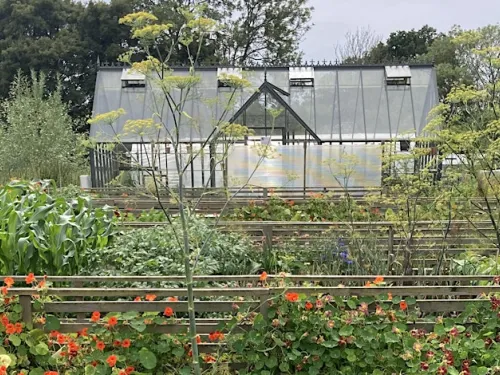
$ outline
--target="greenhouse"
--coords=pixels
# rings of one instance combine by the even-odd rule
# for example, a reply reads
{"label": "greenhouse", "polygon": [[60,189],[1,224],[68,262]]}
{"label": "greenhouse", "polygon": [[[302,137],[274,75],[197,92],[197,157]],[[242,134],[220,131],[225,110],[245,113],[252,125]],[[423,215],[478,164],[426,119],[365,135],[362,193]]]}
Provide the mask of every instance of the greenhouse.
{"label": "greenhouse", "polygon": [[[420,134],[427,123],[429,111],[438,103],[436,74],[434,66],[425,64],[404,66],[362,65],[332,65],[324,64],[298,67],[250,67],[246,68],[200,67],[195,70],[199,79],[183,108],[191,120],[178,129],[184,157],[203,148],[202,156],[192,163],[184,181],[188,187],[234,187],[249,183],[256,186],[321,187],[339,185],[339,177],[330,162],[341,163],[345,157],[356,160],[355,170],[347,184],[354,186],[380,186],[382,149],[380,144],[396,138],[399,151],[404,152],[412,145],[411,139]],[[119,65],[102,65],[98,71],[93,111],[95,115],[123,108],[126,113],[112,125],[96,124],[91,125],[91,136],[99,143],[92,155],[92,184],[96,187],[105,186],[123,170],[129,170],[135,183],[144,183],[144,168],[154,168],[169,185],[175,185],[177,173],[174,169],[174,159],[165,128],[153,134],[134,134],[123,128],[127,120],[161,117],[164,127],[170,131],[174,126],[172,112],[164,102],[158,102],[158,90],[144,76]],[[253,133],[232,146],[226,161],[215,165],[222,146],[208,142],[220,121],[244,125]],[[251,87],[237,90],[226,86],[222,78],[228,74],[243,77],[251,83]],[[272,145],[273,155],[262,160],[258,145]],[[118,151],[136,162],[127,165],[115,157]],[[173,75],[186,75],[190,72],[186,66],[173,69]],[[111,151],[107,144],[115,141],[118,135],[122,148]],[[173,90],[174,99],[179,93]]]}

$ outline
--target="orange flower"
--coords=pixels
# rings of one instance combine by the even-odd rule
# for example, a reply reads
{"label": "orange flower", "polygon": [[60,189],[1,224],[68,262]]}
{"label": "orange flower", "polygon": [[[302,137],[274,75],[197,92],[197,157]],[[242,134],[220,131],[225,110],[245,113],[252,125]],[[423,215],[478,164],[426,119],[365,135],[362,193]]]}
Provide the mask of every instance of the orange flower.
{"label": "orange flower", "polygon": [[392,301],[393,298],[392,293],[388,293],[388,301]]}
{"label": "orange flower", "polygon": [[54,330],[49,333],[49,338],[56,338],[61,334],[56,330]]}
{"label": "orange flower", "polygon": [[298,301],[299,297],[300,296],[296,293],[287,293],[285,296],[286,299],[290,302],[294,302]]}
{"label": "orange flower", "polygon": [[408,309],[408,305],[404,300],[400,302],[399,305],[401,310],[404,311]]}
{"label": "orange flower", "polygon": [[203,359],[205,363],[215,363],[216,361],[215,357],[214,357],[211,355],[205,355]]}
{"label": "orange flower", "polygon": [[133,366],[129,366],[127,367],[126,367],[125,371],[128,375],[135,371],[135,368]]}
{"label": "orange flower", "polygon": [[307,310],[311,310],[313,308],[313,304],[311,302],[307,301],[305,305],[305,309]]}
{"label": "orange flower", "polygon": [[2,286],[4,287],[1,287],[1,291],[2,295],[6,296],[8,293],[8,288],[6,286]]}
{"label": "orange flower", "polygon": [[9,324],[9,320],[7,315],[3,314],[2,316],[1,314],[0,323],[4,326],[5,326]]}
{"label": "orange flower", "polygon": [[374,281],[374,284],[377,285],[378,285],[384,282],[384,277],[382,276],[377,276]]}
{"label": "orange flower", "polygon": [[209,340],[212,342],[223,340],[225,336],[224,335],[223,333],[219,331],[215,331],[215,332],[209,334]]}
{"label": "orange flower", "polygon": [[166,307],[164,311],[164,315],[168,317],[169,317],[173,316],[174,312],[172,308],[170,307]]}
{"label": "orange flower", "polygon": [[169,297],[168,296],[167,301],[172,302],[178,302],[178,298],[176,297]]}
{"label": "orange flower", "polygon": [[10,323],[8,324],[7,324],[5,328],[6,328],[6,333],[9,335],[14,334],[16,333],[16,329],[14,324]]}
{"label": "orange flower", "polygon": [[140,302],[141,301],[141,297],[137,296],[134,300],[134,302]]}
{"label": "orange flower", "polygon": [[117,325],[118,321],[116,317],[114,316],[110,317],[109,317],[107,322],[110,327],[113,327]]}
{"label": "orange flower", "polygon": [[197,334],[196,339],[197,344],[200,344],[202,341],[200,336],[198,335]]}
{"label": "orange flower", "polygon": [[26,283],[29,285],[35,282],[36,280],[36,279],[33,273],[29,273],[27,277],[25,279]]}
{"label": "orange flower", "polygon": [[117,360],[118,359],[116,355],[110,355],[106,360],[106,361],[110,367],[115,367]]}
{"label": "orange flower", "polygon": [[146,300],[152,302],[150,301],[154,301],[157,297],[157,296],[153,294],[149,294],[145,296],[145,298]]}
{"label": "orange flower", "polygon": [[4,278],[4,283],[8,289],[14,285],[14,281],[13,278],[9,277],[5,277],[7,278]]}
{"label": "orange flower", "polygon": [[47,281],[43,280],[39,282],[37,286],[38,289],[41,289],[45,287],[46,286],[46,282]]}
{"label": "orange flower", "polygon": [[120,375],[128,375],[126,371],[124,370],[119,370],[121,371],[117,374]]}
{"label": "orange flower", "polygon": [[16,323],[15,326],[16,332],[17,334],[21,334],[23,329],[23,327],[21,323]]}
{"label": "orange flower", "polygon": [[131,340],[129,339],[124,339],[121,344],[122,347],[125,348],[129,348],[131,345]]}
{"label": "orange flower", "polygon": [[268,276],[267,271],[266,273],[265,271],[261,273],[259,278],[262,282],[266,281]]}
{"label": "orange flower", "polygon": [[96,348],[101,351],[103,351],[105,347],[105,345],[103,341],[99,341],[99,339],[96,343]]}
{"label": "orange flower", "polygon": [[44,375],[58,375],[60,374],[56,371],[48,371],[44,372]]}
{"label": "orange flower", "polygon": [[99,314],[101,313],[96,311],[92,313],[91,320],[92,322],[97,323],[100,319],[101,315]]}
{"label": "orange flower", "polygon": [[364,287],[368,288],[373,286],[373,285],[369,280],[364,286]]}
{"label": "orange flower", "polygon": [[113,342],[113,346],[116,347],[120,347],[121,345],[121,341],[119,340],[114,340]]}
{"label": "orange flower", "polygon": [[82,330],[78,331],[78,336],[85,337],[89,336],[88,335],[88,328],[83,328]]}

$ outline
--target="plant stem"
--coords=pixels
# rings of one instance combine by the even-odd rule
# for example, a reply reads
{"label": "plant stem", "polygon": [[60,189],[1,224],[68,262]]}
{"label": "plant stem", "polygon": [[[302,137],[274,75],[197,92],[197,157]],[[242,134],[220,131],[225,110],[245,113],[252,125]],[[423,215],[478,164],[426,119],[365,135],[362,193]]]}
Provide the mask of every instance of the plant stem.
{"label": "plant stem", "polygon": [[199,352],[196,337],[197,336],[196,329],[196,319],[194,307],[193,278],[190,255],[189,236],[184,203],[183,199],[184,195],[183,186],[183,174],[182,171],[179,175],[178,191],[179,195],[179,209],[182,228],[183,240],[184,263],[187,289],[188,305],[189,331],[192,348],[192,357],[193,359],[192,364],[195,375],[201,375],[201,370],[199,360]]}

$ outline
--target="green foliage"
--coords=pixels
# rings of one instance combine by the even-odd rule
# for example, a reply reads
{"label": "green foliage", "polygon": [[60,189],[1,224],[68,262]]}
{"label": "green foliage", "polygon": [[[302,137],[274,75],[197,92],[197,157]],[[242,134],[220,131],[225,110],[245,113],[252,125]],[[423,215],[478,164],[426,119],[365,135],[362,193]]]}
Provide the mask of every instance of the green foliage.
{"label": "green foliage", "polygon": [[80,146],[79,137],[73,133],[72,128],[73,122],[67,114],[67,107],[62,103],[61,92],[57,90],[47,95],[46,80],[43,74],[38,77],[33,73],[30,80],[18,75],[13,83],[9,99],[3,103],[2,109],[5,120],[0,122],[0,179],[4,182],[10,177],[29,179],[54,179],[59,185],[71,183],[77,183],[79,175],[86,171],[85,161]]}
{"label": "green foliage", "polygon": [[352,198],[346,197],[340,200],[333,200],[329,194],[323,194],[319,193],[310,195],[308,200],[301,204],[296,204],[291,200],[285,200],[277,196],[272,195],[269,200],[262,204],[257,204],[253,201],[250,201],[248,206],[235,209],[232,213],[228,214],[226,218],[230,220],[271,221],[342,221],[346,220],[361,221],[369,221],[383,218],[378,208],[369,209],[358,205]]}
{"label": "green foliage", "polygon": [[[252,318],[252,328],[242,334],[228,337],[230,349],[247,363],[245,374],[364,374],[449,374],[480,374],[495,373],[498,363],[499,338],[496,333],[499,327],[498,314],[498,299],[492,298],[492,304],[471,304],[465,312],[454,318],[437,318],[427,317],[427,322],[436,324],[433,332],[409,327],[418,316],[414,298],[407,298],[401,306],[399,297],[387,302],[387,296],[376,298],[352,298],[347,300],[325,296],[309,298],[291,293],[276,300],[270,305],[266,315],[258,314]],[[460,372],[465,368],[471,372]]]}
{"label": "green foliage", "polygon": [[[97,249],[90,252],[87,273],[98,275],[184,275],[184,254],[176,236],[179,231],[180,223],[174,222],[175,224],[161,227],[133,230],[124,233],[114,241],[113,245],[104,249]],[[189,224],[189,237],[192,261],[199,258],[194,271],[198,274],[248,274],[255,273],[259,268],[258,260],[260,255],[253,248],[249,240],[235,233],[220,233],[208,223],[200,219],[192,219]]]}
{"label": "green foliage", "polygon": [[29,273],[55,275],[75,275],[88,266],[87,250],[99,251],[108,245],[114,234],[114,228],[109,209],[92,209],[89,198],[79,197],[68,202],[64,197],[54,198],[44,192],[48,187],[48,182],[40,182],[29,184],[18,181],[13,181],[0,189],[0,274],[25,274]]}

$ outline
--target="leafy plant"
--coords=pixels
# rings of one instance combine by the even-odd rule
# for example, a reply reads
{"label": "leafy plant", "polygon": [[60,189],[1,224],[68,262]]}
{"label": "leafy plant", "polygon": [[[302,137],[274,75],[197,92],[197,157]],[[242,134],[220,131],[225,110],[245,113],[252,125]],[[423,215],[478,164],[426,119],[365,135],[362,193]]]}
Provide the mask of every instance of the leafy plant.
{"label": "leafy plant", "polygon": [[99,251],[109,244],[115,233],[115,228],[111,213],[107,208],[93,209],[89,198],[79,197],[68,202],[63,198],[54,198],[46,192],[50,185],[48,181],[29,183],[18,181],[13,181],[0,189],[0,274],[25,274],[31,272],[39,274],[60,275],[71,275],[76,274],[88,266],[86,252],[90,249]]}
{"label": "leafy plant", "polygon": [[[89,251],[88,255],[89,259],[87,273],[99,275],[184,275],[183,254],[179,252],[178,245],[173,234],[180,224],[177,220],[173,225],[133,230],[124,233],[115,240],[112,246],[102,249],[94,249]],[[199,258],[194,272],[198,274],[248,274],[255,273],[260,267],[258,262],[259,254],[248,239],[235,233],[223,233],[219,232],[202,219],[195,219],[190,221],[189,230],[190,247],[193,254],[193,259]],[[200,251],[207,237],[210,241],[205,247],[205,251]]]}
{"label": "leafy plant", "polygon": [[10,97],[0,105],[1,118],[5,120],[0,122],[0,181],[4,182],[11,177],[27,179],[53,179],[60,185],[78,182],[78,176],[86,172],[86,163],[78,135],[72,131],[73,123],[68,114],[68,108],[62,101],[60,87],[48,96],[46,92],[45,75],[32,73],[30,80],[22,76],[17,76],[12,85]]}
{"label": "leafy plant", "polygon": [[[287,293],[271,301],[266,314],[253,314],[250,319],[252,327],[239,335],[228,335],[228,343],[231,351],[247,364],[243,374],[348,374],[371,375],[400,374],[446,374],[463,375],[500,373],[498,352],[500,337],[497,332],[500,327],[498,318],[500,303],[499,299],[491,296],[491,304],[470,304],[463,313],[454,318],[430,317],[425,321],[435,325],[431,333],[424,329],[413,328],[409,325],[416,320],[419,314],[415,299],[387,296],[345,298],[329,296],[308,297],[294,293]],[[240,317],[236,317],[230,325],[230,330],[239,323]],[[376,278],[375,283],[383,282],[383,278]]]}

